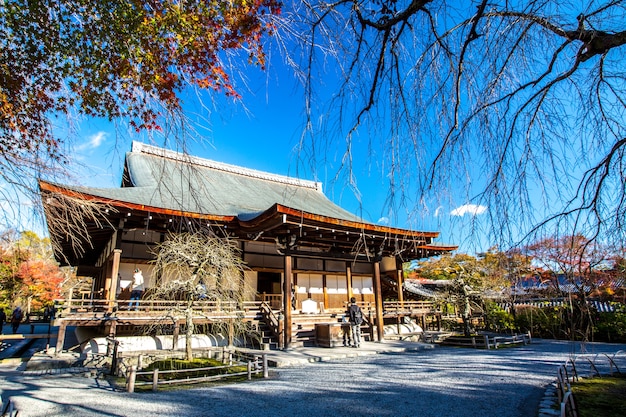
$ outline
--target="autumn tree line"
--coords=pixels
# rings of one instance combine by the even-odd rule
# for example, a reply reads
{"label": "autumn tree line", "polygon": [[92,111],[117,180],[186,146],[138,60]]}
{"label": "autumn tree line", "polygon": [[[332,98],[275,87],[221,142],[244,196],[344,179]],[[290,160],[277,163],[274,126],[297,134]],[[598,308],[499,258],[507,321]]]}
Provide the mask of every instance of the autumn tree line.
{"label": "autumn tree line", "polygon": [[29,231],[19,233],[13,230],[9,230],[0,234],[0,307],[9,316],[15,307],[21,307],[26,314],[37,314],[42,313],[46,306],[51,306],[55,300],[61,297],[63,287],[71,281],[71,270],[59,267],[53,256],[50,242],[48,238],[40,238],[36,233]]}
{"label": "autumn tree line", "polygon": [[[409,272],[408,277],[448,282],[438,301],[445,311],[451,309],[463,319],[463,332],[468,333],[476,330],[472,325],[472,317],[480,317],[485,330],[530,332],[536,337],[589,341],[626,341],[626,261],[623,250],[587,238],[581,235],[544,238],[527,245],[506,251],[500,251],[495,248],[475,256],[464,254],[448,255],[419,262],[414,270]],[[601,311],[593,301],[598,301],[611,308],[611,312]],[[454,323],[447,323],[452,328],[459,327]]]}

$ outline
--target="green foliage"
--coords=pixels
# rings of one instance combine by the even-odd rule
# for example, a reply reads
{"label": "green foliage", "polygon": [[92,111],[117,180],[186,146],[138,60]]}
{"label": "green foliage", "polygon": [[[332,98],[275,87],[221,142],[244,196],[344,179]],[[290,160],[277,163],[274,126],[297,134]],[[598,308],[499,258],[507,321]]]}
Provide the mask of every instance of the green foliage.
{"label": "green foliage", "polygon": [[151,371],[155,369],[158,369],[162,371],[179,370],[185,370],[201,368],[215,367],[225,365],[221,362],[212,358],[196,358],[192,360],[186,360],[175,358],[157,360],[142,370],[145,371]]}
{"label": "green foliage", "polygon": [[547,306],[542,308],[534,307],[530,307],[518,308],[516,312],[516,325],[519,330],[523,332],[530,331],[534,337],[562,339],[567,332],[564,328],[565,314],[565,307],[551,307]]}
{"label": "green foliage", "polygon": [[485,323],[487,328],[498,332],[502,331],[513,330],[516,328],[515,320],[512,314],[508,312],[493,301],[487,301],[485,304]]}
{"label": "green foliage", "polygon": [[441,322],[441,326],[442,330],[446,331],[450,331],[459,332],[463,330],[463,325],[456,320],[448,319],[442,319]]}
{"label": "green foliage", "polygon": [[626,343],[626,306],[615,306],[619,309],[614,312],[610,312],[596,313],[594,317],[594,340],[598,340],[612,342]]}
{"label": "green foliage", "polygon": [[591,327],[588,334],[576,331],[581,327],[580,323],[588,320],[586,312],[578,307],[575,302],[570,306],[553,306],[517,308],[515,323],[519,331],[531,331],[532,335],[536,337],[571,340],[587,340],[611,342],[626,342],[626,312],[624,306],[617,306],[618,311],[610,313],[604,313],[592,312]]}

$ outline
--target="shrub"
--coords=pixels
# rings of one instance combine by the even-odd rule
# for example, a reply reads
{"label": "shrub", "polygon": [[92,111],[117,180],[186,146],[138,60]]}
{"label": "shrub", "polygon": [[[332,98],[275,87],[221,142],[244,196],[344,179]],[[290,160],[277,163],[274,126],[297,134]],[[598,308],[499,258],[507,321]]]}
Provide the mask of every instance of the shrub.
{"label": "shrub", "polygon": [[601,341],[611,342],[626,343],[626,308],[623,306],[616,306],[616,312],[599,312],[595,313],[593,322],[594,328],[594,340]]}
{"label": "shrub", "polygon": [[514,330],[516,327],[514,318],[512,314],[504,309],[494,302],[489,301],[485,303],[485,322],[486,328],[499,332],[504,331]]}
{"label": "shrub", "polygon": [[565,325],[565,307],[559,307],[550,306],[542,307],[536,307],[526,306],[524,307],[518,307],[516,311],[515,323],[517,328],[523,332],[530,331],[533,336],[545,338],[562,339],[568,334]]}

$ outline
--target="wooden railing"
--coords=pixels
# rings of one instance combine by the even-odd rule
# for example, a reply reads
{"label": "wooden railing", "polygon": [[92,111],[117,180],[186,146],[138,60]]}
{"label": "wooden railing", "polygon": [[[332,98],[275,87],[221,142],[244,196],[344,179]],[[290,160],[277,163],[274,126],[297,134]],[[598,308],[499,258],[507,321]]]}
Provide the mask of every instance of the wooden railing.
{"label": "wooden railing", "polygon": [[279,318],[274,312],[270,305],[266,302],[262,302],[260,306],[260,311],[263,316],[264,323],[268,326],[273,337],[278,341],[278,345],[282,348],[282,334],[284,329],[284,325]]}
{"label": "wooden railing", "polygon": [[[128,312],[132,314],[139,313],[150,316],[162,316],[177,312],[181,312],[187,310],[187,301],[151,300],[95,300],[57,300],[57,307],[56,318],[62,318],[86,316],[91,317],[96,314],[109,314],[117,312]],[[195,300],[191,305],[195,316],[205,316],[213,318],[222,317],[248,317],[256,315],[261,303],[257,301],[245,301],[241,302],[231,301],[217,301]]]}
{"label": "wooden railing", "polygon": [[403,315],[420,314],[437,313],[437,308],[434,302],[428,301],[406,301],[402,302],[396,301],[387,301],[383,303],[384,314]]}
{"label": "wooden railing", "polygon": [[[267,354],[257,355],[247,355],[240,352],[234,352],[230,351],[227,361],[224,357],[222,361],[225,365],[213,367],[185,369],[177,370],[163,370],[155,369],[151,371],[138,371],[135,365],[131,366],[130,371],[126,379],[126,388],[127,392],[134,392],[135,386],[145,385],[152,386],[152,391],[157,391],[159,385],[172,384],[189,384],[200,383],[234,377],[247,375],[248,380],[252,380],[252,375],[262,373],[264,378],[268,378],[269,373],[268,368]],[[177,379],[162,379],[159,377],[168,374],[176,374]],[[151,376],[151,381],[137,381],[137,376]],[[240,367],[246,365],[246,371],[240,372],[230,372],[236,367]],[[200,375],[198,376],[188,376],[189,374]],[[216,371],[221,373],[216,375]]]}
{"label": "wooden railing", "polygon": [[283,308],[282,301],[282,294],[276,294],[260,293],[258,296],[259,300],[268,304],[272,309],[276,310],[280,310]]}

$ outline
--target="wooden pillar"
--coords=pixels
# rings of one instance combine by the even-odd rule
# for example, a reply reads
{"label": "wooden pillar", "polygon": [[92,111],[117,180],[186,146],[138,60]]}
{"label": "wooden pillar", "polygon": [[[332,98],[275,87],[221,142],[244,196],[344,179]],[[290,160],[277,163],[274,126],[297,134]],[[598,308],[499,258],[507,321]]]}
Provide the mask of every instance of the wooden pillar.
{"label": "wooden pillar", "polygon": [[115,320],[111,320],[106,323],[106,324],[108,327],[108,337],[115,338],[116,336],[116,329],[117,321]]}
{"label": "wooden pillar", "polygon": [[106,279],[108,285],[106,288],[106,298],[109,303],[109,308],[113,308],[117,295],[117,289],[119,285],[119,268],[122,249],[114,249],[112,254],[111,277]]}
{"label": "wooden pillar", "polygon": [[327,276],[328,275],[324,274],[322,276],[323,296],[324,308],[326,309],[330,308],[329,298],[327,284]]}
{"label": "wooden pillar", "polygon": [[109,288],[109,295],[108,300],[115,300],[117,294],[117,290],[119,283],[119,271],[120,261],[122,250],[120,249],[114,249],[113,252],[112,262],[111,279],[111,284]]}
{"label": "wooden pillar", "polygon": [[402,309],[403,309],[404,305],[403,292],[403,271],[402,264],[398,259],[396,262],[396,273],[397,291],[397,295],[399,304]]}
{"label": "wooden pillar", "polygon": [[289,255],[284,255],[284,268],[283,291],[283,300],[284,322],[284,331],[283,333],[284,341],[283,345],[285,349],[289,349],[292,339],[292,316],[291,301],[292,273],[292,257]]}
{"label": "wooden pillar", "polygon": [[353,296],[353,288],[352,269],[352,265],[350,261],[346,262],[346,274],[347,296],[348,303]]}
{"label": "wooden pillar", "polygon": [[376,320],[377,332],[377,338],[380,343],[384,340],[384,332],[383,309],[382,296],[381,281],[380,264],[380,260],[376,260],[373,264],[373,281],[374,285],[375,305]]}
{"label": "wooden pillar", "polygon": [[56,346],[55,355],[56,355],[60,354],[63,348],[64,343],[66,334],[67,324],[65,320],[61,320],[59,326],[57,338],[57,342]]}

